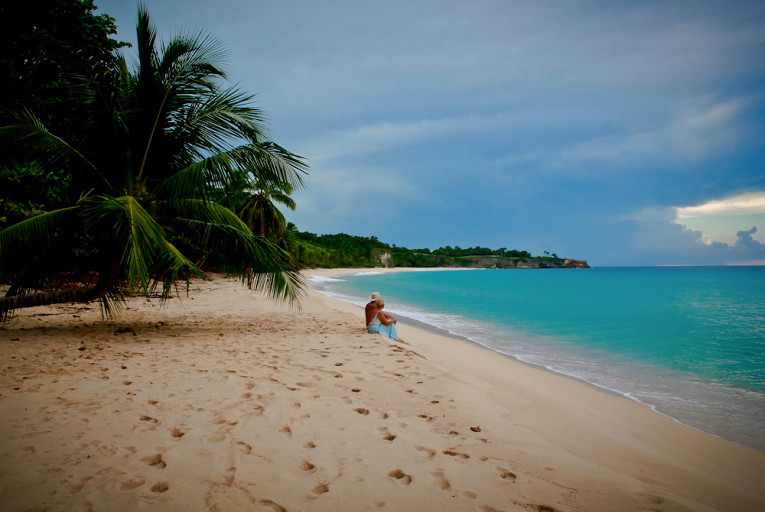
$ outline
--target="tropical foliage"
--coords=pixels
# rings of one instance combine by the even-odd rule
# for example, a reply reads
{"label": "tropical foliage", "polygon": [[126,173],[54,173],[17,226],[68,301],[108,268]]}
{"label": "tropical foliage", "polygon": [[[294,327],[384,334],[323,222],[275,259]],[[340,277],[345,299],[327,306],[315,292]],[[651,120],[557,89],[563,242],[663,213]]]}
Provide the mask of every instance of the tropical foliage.
{"label": "tropical foliage", "polygon": [[254,231],[222,200],[253,191],[288,192],[302,186],[307,167],[303,160],[268,139],[262,112],[251,105],[253,97],[225,84],[226,76],[220,64],[225,54],[219,41],[203,32],[184,32],[161,46],[146,9],[139,7],[137,29],[137,66],[131,71],[122,55],[107,67],[66,83],[83,121],[58,133],[49,129],[37,114],[26,108],[16,112],[14,124],[0,128],[0,149],[19,149],[54,173],[57,164],[66,166],[79,194],[70,204],[23,220],[0,231],[0,281],[12,284],[0,303],[0,315],[29,305],[99,299],[107,316],[131,293],[149,294],[160,288],[160,298],[168,297],[176,280],[202,274],[202,264],[234,275],[278,299],[296,300],[303,286],[295,261],[260,229]]}
{"label": "tropical foliage", "polygon": [[318,235],[308,232],[299,232],[294,225],[290,225],[285,237],[288,249],[301,266],[314,268],[365,267],[389,266],[398,267],[439,267],[472,266],[476,258],[534,259],[528,251],[510,250],[503,248],[493,250],[485,247],[463,248],[449,246],[431,250],[426,248],[420,249],[410,249],[381,242],[375,237],[365,237],[342,234],[332,234]]}
{"label": "tropical foliage", "polygon": [[[12,113],[24,108],[32,110],[51,133],[67,133],[68,141],[76,147],[82,146],[77,134],[68,128],[87,122],[86,113],[78,109],[79,102],[70,95],[77,89],[71,86],[84,74],[101,75],[117,61],[115,50],[126,45],[111,38],[117,32],[114,19],[104,14],[97,14],[93,0],[30,0],[26,2],[0,2],[0,81],[3,85],[3,92],[0,96],[0,127],[16,123]],[[34,161],[14,147],[4,147],[0,157],[0,229],[35,215],[70,204],[79,197],[79,192],[72,184],[72,171],[64,159],[48,163],[44,154],[37,154]]]}
{"label": "tropical foliage", "polygon": [[336,234],[318,235],[307,232],[301,232],[293,229],[288,232],[287,243],[290,251],[301,266],[314,268],[318,267],[329,268],[352,267],[372,267],[380,265],[380,255],[390,253],[390,246],[381,242],[375,237],[371,238],[344,234]]}
{"label": "tropical foliage", "polygon": [[230,188],[231,192],[221,200],[255,233],[275,242],[282,240],[287,228],[287,221],[275,203],[279,203],[294,211],[296,207],[296,203],[290,196],[295,187],[287,182],[256,178],[254,183],[249,179],[236,181]]}

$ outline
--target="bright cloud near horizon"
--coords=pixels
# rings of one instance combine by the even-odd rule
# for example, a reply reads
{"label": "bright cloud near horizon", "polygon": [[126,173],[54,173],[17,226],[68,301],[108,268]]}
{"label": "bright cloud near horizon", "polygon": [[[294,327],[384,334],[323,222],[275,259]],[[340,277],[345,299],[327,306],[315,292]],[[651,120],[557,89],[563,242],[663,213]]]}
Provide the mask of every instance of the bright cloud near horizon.
{"label": "bright cloud near horizon", "polygon": [[[426,0],[363,2],[351,1],[147,0],[146,5],[163,39],[188,29],[202,29],[218,37],[229,51],[228,74],[268,114],[273,140],[306,158],[311,168],[307,188],[294,194],[298,210],[284,214],[303,231],[374,236],[387,243],[412,248],[451,246],[520,249],[586,259],[592,265],[765,264],[765,46],[765,3],[759,1],[715,2],[700,0],[676,2],[484,0],[469,2]],[[130,0],[95,0],[100,12],[116,17],[120,40],[134,42],[137,3]],[[133,62],[135,48],[125,52]]]}

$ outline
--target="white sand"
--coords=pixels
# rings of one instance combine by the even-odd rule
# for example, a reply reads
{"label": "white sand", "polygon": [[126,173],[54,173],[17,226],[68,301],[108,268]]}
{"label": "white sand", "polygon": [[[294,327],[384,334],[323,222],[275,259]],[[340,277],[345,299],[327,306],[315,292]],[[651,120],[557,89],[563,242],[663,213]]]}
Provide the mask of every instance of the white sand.
{"label": "white sand", "polygon": [[[765,511],[765,455],[690,429],[629,400],[572,380],[515,362],[473,345],[399,323],[400,343],[365,333],[362,309],[310,292],[300,311],[268,301],[232,280],[193,281],[190,296],[171,300],[161,309],[157,301],[135,300],[115,322],[101,321],[97,305],[44,307],[22,311],[0,331],[0,435],[3,441],[0,469],[1,510],[144,510],[463,511]],[[316,271],[332,276],[342,271]]]}

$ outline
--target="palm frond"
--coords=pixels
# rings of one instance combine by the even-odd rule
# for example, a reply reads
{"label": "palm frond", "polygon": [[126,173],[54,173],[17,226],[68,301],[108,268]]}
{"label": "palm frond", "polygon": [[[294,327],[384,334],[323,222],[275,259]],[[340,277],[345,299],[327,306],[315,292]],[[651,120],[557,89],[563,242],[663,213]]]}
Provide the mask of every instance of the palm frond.
{"label": "palm frond", "polygon": [[135,197],[129,196],[117,197],[97,196],[83,200],[83,217],[88,228],[93,229],[110,225],[114,226],[116,245],[122,249],[121,262],[125,281],[129,287],[138,286],[146,294],[152,283],[165,273],[174,276],[182,270],[197,273],[201,273],[198,268],[170,243],[163,228],[159,224],[143,207]]}
{"label": "palm frond", "polygon": [[249,171],[253,176],[253,188],[257,188],[257,181],[263,181],[289,184],[293,189],[299,189],[305,185],[304,178],[308,170],[308,165],[304,162],[303,158],[291,153],[272,142],[262,142],[243,145],[236,148],[229,152],[232,159],[240,169]]}
{"label": "palm frond", "polygon": [[57,267],[53,263],[61,256],[55,248],[61,240],[78,222],[77,215],[79,210],[79,206],[71,206],[29,218],[0,231],[0,279],[4,282],[15,280],[21,275],[28,275],[35,276],[46,275],[51,269]]}
{"label": "palm frond", "polygon": [[199,30],[193,32],[189,31],[180,34],[173,39],[163,48],[159,69],[160,76],[167,77],[171,83],[182,83],[184,87],[190,87],[195,89],[199,87],[209,87],[215,77],[225,79],[226,75],[221,65],[227,54],[225,48],[219,39],[203,31]]}
{"label": "palm frond", "polygon": [[139,80],[147,82],[152,81],[155,75],[155,71],[159,61],[156,51],[156,47],[157,31],[151,20],[149,13],[146,7],[143,3],[139,3],[138,10],[138,18],[136,26],[137,45],[139,62],[141,63]]}
{"label": "palm frond", "polygon": [[198,201],[190,200],[182,202],[174,222],[175,232],[183,239],[198,242],[207,257],[207,263],[228,273],[239,276],[245,282],[255,284],[257,288],[268,293],[271,298],[295,302],[301,295],[304,283],[288,253],[263,237],[253,235],[249,228],[230,210],[212,201]]}
{"label": "palm frond", "polygon": [[219,184],[224,185],[231,171],[226,158],[217,156],[196,162],[173,174],[157,185],[157,191],[167,202],[192,198],[205,198],[210,187],[214,188]]}
{"label": "palm frond", "polygon": [[178,119],[179,134],[205,153],[216,153],[231,149],[231,141],[244,139],[255,141],[263,138],[266,132],[265,124],[265,117],[260,109],[248,105],[253,96],[244,94],[234,87],[221,90],[216,90],[206,97],[204,101],[189,104],[187,109],[179,113],[182,117]]}
{"label": "palm frond", "polygon": [[93,163],[63,139],[51,133],[31,110],[24,108],[20,111],[13,113],[18,122],[18,124],[0,127],[0,149],[13,148],[27,148],[46,155],[55,161],[72,155],[92,169],[96,169]]}
{"label": "palm frond", "polygon": [[202,221],[211,225],[226,227],[241,231],[247,234],[252,234],[250,230],[247,226],[234,212],[220,204],[213,201],[200,199],[187,199],[176,202],[172,204],[173,212],[174,216]]}
{"label": "palm frond", "polygon": [[305,293],[305,280],[302,274],[296,270],[276,272],[254,272],[248,276],[247,281],[248,286],[257,290],[265,292],[268,296],[278,300],[292,304],[296,304]]}

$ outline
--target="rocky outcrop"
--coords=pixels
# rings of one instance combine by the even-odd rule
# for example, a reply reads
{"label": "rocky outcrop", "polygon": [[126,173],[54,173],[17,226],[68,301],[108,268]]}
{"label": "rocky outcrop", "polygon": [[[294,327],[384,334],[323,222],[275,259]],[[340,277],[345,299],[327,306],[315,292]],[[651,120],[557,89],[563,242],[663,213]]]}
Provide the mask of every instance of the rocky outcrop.
{"label": "rocky outcrop", "polygon": [[393,267],[394,263],[393,258],[390,252],[382,252],[376,255],[380,266],[386,268]]}
{"label": "rocky outcrop", "polygon": [[556,258],[515,258],[493,257],[472,257],[470,258],[460,258],[460,263],[468,267],[485,268],[512,269],[534,269],[557,268],[590,268],[585,260]]}
{"label": "rocky outcrop", "polygon": [[445,256],[438,254],[418,253],[405,258],[398,254],[394,255],[385,251],[381,251],[375,254],[377,266],[386,267],[433,267],[456,268],[454,267],[501,269],[534,269],[557,268],[590,268],[585,260],[571,259],[552,257],[527,257],[523,258],[513,257],[483,256]]}

